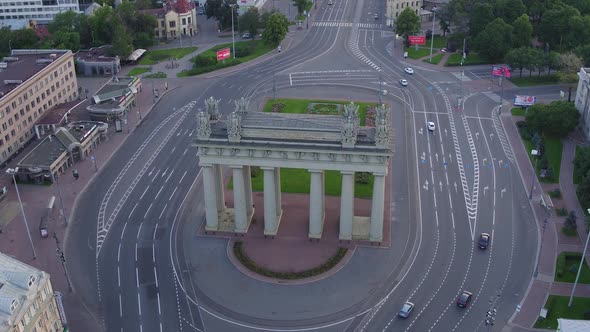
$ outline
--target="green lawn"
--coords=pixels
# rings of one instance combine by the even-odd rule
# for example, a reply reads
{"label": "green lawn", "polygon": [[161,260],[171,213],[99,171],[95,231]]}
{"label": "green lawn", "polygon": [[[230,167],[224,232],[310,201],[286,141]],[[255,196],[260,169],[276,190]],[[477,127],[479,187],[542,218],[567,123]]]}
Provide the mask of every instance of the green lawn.
{"label": "green lawn", "polygon": [[547,75],[527,77],[519,77],[513,76],[510,81],[515,85],[521,87],[541,85],[545,85],[554,84],[558,83],[558,78],[556,74],[550,74],[552,75]]}
{"label": "green lawn", "polygon": [[167,78],[167,74],[166,74],[162,72],[158,72],[148,75],[144,76],[144,78]]}
{"label": "green lawn", "polygon": [[[290,193],[301,193],[308,194],[310,191],[310,174],[307,169],[280,168],[281,192]],[[331,196],[341,196],[342,177],[339,171],[325,171],[325,194]],[[362,198],[372,198],[373,180],[373,176],[369,176],[369,184],[363,184],[355,183],[355,197]],[[263,170],[258,175],[252,178],[252,190],[258,192],[263,192]],[[233,182],[231,180],[228,186],[229,190],[233,188]]]}
{"label": "green lawn", "polygon": [[[488,61],[480,57],[478,54],[474,53],[470,53],[465,59],[463,64],[464,66],[471,65],[487,64],[489,62]],[[444,66],[460,66],[461,60],[462,55],[459,53],[452,53],[448,58]]]}
{"label": "green lawn", "polygon": [[[436,49],[446,48],[447,38],[448,37],[443,37],[439,35],[435,35],[434,38],[433,48]],[[429,38],[425,40],[427,41],[426,42],[425,46],[430,47],[431,43],[431,39]]]}
{"label": "green lawn", "polygon": [[[443,59],[444,55],[445,54],[441,54],[443,53],[439,54],[433,55],[432,60],[432,64],[439,64],[442,59]],[[429,56],[422,60],[427,63],[431,63]]]}
{"label": "green lawn", "polygon": [[404,52],[408,52],[408,57],[412,59],[419,59],[429,55],[430,53],[430,48],[426,48],[426,47],[423,48],[419,47],[417,51],[415,46],[410,46],[412,47],[408,47],[404,48]]}
{"label": "green lawn", "polygon": [[573,306],[568,308],[569,296],[560,296],[550,295],[545,306],[549,311],[546,319],[539,318],[533,328],[543,328],[555,330],[558,327],[557,318],[576,319],[584,319],[584,312],[590,308],[590,298],[574,297]]}
{"label": "green lawn", "polygon": [[[567,252],[562,252],[557,259],[558,263],[561,257],[565,256],[565,262],[561,276],[560,277],[556,272],[555,281],[561,282],[574,283],[578,270],[582,255],[581,253]],[[583,266],[580,276],[579,283],[586,284],[590,284],[590,270],[585,260]]]}
{"label": "green lawn", "polygon": [[133,68],[128,74],[130,76],[136,76],[150,71],[150,67],[135,67],[137,68]]}
{"label": "green lawn", "polygon": [[513,116],[525,116],[526,109],[521,107],[516,107],[511,109],[511,112]]}
{"label": "green lawn", "polygon": [[138,64],[143,65],[152,65],[157,63],[161,61],[167,60],[173,57],[173,58],[180,59],[189,54],[197,50],[197,47],[187,47],[183,48],[164,49],[158,50],[150,50],[146,52]]}
{"label": "green lawn", "polygon": [[[545,149],[545,153],[547,157],[549,164],[554,170],[554,175],[552,179],[543,179],[539,177],[540,182],[554,183],[558,183],[560,171],[561,161],[563,146],[560,139],[544,137]],[[533,165],[535,164],[534,158],[530,153],[534,148],[535,150],[535,145],[529,140],[523,140],[526,149]],[[540,162],[537,163],[537,175],[541,174],[540,173]]]}
{"label": "green lawn", "polygon": [[[219,69],[233,66],[252,60],[269,52],[275,49],[275,47],[270,45],[265,44],[262,40],[256,39],[258,40],[240,41],[236,41],[235,46],[237,51],[238,50],[246,48],[251,48],[251,52],[245,56],[241,56],[236,51],[236,58],[231,57],[225,60],[225,64],[222,61],[216,62],[216,51],[226,48],[232,48],[232,43],[221,44],[213,47],[191,59],[195,66],[189,70],[184,70],[177,74],[178,77],[184,77],[197,75],[213,71]],[[211,59],[211,65],[201,66],[197,65],[198,59]]]}
{"label": "green lawn", "polygon": [[[291,113],[302,114],[307,113],[309,103],[316,103],[339,104],[343,105],[350,103],[346,101],[315,100],[297,99],[278,99],[274,100],[270,99],[266,104],[263,109],[264,112],[270,112],[272,108],[275,103],[280,103],[284,104],[283,113]],[[360,124],[362,127],[365,123],[365,118],[368,106],[377,106],[377,103],[354,102],[359,106],[359,112]]]}

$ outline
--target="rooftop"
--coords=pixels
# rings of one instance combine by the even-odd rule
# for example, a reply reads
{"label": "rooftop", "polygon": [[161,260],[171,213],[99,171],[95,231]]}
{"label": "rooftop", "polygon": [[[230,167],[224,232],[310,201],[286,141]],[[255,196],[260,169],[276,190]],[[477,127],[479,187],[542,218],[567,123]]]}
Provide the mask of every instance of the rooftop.
{"label": "rooftop", "polygon": [[64,103],[56,106],[50,109],[43,113],[42,117],[36,122],[36,125],[40,125],[59,124],[63,121],[66,114],[68,114],[68,118],[71,119],[70,113],[79,105],[87,101],[85,100],[75,100],[73,101]]}
{"label": "rooftop", "polygon": [[90,49],[86,50],[80,50],[76,52],[74,56],[77,61],[92,62],[111,62],[116,60],[116,57],[111,57],[108,53],[111,47],[110,45],[105,45],[98,47],[94,47]]}
{"label": "rooftop", "polygon": [[28,54],[15,54],[15,50],[13,50],[13,55],[9,57],[4,57],[2,62],[0,62],[0,99],[6,94],[29,79],[54,61],[65,55],[68,51],[55,51],[52,53],[47,53],[40,49],[39,53],[33,53],[37,50],[30,50],[32,53]]}

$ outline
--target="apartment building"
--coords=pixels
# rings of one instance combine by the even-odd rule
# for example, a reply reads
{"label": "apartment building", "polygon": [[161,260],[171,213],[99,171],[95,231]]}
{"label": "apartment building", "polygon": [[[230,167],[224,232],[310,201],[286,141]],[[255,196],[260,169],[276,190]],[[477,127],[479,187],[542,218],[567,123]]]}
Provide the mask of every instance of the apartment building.
{"label": "apartment building", "polygon": [[11,56],[4,58],[0,65],[0,165],[4,164],[28,143],[35,136],[34,125],[38,118],[46,111],[62,103],[77,99],[79,94],[72,52],[68,50],[13,50]]}
{"label": "apartment building", "polygon": [[10,26],[14,29],[18,29],[29,26],[31,21],[41,24],[46,24],[52,21],[55,16],[59,13],[71,10],[79,12],[79,7],[78,0],[32,0],[28,1],[16,0],[0,0],[0,25]]}
{"label": "apartment building", "polygon": [[410,8],[415,11],[416,15],[421,15],[421,8],[423,4],[423,0],[406,1],[408,0],[387,0],[386,6],[386,13],[387,25],[390,26],[394,25],[397,18],[402,11],[406,8]]}
{"label": "apartment building", "polygon": [[182,36],[192,36],[197,34],[197,14],[196,5],[193,1],[189,3],[187,0],[177,0],[175,3],[173,0],[165,1],[162,8],[141,10],[142,12],[156,17],[158,24],[154,32],[156,38],[163,39],[175,39]]}
{"label": "apartment building", "polygon": [[58,305],[56,301],[50,280],[50,276],[46,273],[1,253],[0,254],[0,332],[49,332],[64,331]]}

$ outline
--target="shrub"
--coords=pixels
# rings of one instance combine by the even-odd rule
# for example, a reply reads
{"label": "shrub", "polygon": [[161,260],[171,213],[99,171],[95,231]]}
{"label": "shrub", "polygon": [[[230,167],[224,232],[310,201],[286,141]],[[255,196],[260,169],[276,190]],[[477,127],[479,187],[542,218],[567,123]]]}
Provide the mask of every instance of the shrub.
{"label": "shrub", "polygon": [[577,217],[575,211],[571,210],[565,220],[564,227],[571,231],[575,232],[577,228],[577,223],[576,225],[577,219]]}
{"label": "shrub", "polygon": [[568,212],[567,211],[565,208],[557,208],[556,211],[558,216],[566,216]]}
{"label": "shrub", "polygon": [[261,174],[261,170],[259,166],[251,166],[250,169],[251,177],[256,177]]}
{"label": "shrub", "polygon": [[377,115],[376,108],[374,107],[368,107],[366,113],[365,120],[365,124],[366,126],[375,127],[376,123],[376,113]]}
{"label": "shrub", "polygon": [[201,54],[193,58],[193,61],[196,67],[205,67],[214,65],[218,62],[216,56],[209,56]]}
{"label": "shrub", "polygon": [[370,180],[370,173],[366,172],[356,172],[355,175],[355,182],[359,184],[368,184]]}
{"label": "shrub", "polygon": [[566,255],[564,254],[560,254],[558,257],[556,265],[556,273],[557,277],[562,277],[564,272],[565,272],[566,259]]}
{"label": "shrub", "polygon": [[526,121],[524,121],[520,120],[522,121],[517,121],[516,124],[519,129],[521,128],[525,128],[528,127]]}
{"label": "shrub", "polygon": [[552,198],[556,198],[558,199],[562,197],[562,196],[561,192],[559,188],[556,188],[556,189],[549,191],[549,196]]}
{"label": "shrub", "polygon": [[578,269],[578,265],[574,264],[572,264],[568,269],[570,273],[577,273]]}
{"label": "shrub", "polygon": [[282,103],[275,103],[272,105],[271,112],[275,112],[280,113],[283,111],[285,105]]}

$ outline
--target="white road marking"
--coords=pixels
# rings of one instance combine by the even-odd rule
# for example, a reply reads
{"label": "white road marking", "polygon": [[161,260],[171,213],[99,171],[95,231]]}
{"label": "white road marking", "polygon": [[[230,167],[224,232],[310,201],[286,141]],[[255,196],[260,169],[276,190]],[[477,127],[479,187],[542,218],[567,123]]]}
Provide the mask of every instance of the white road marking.
{"label": "white road marking", "polygon": [[154,202],[156,200],[164,187],[160,187],[160,188],[157,194],[154,198]]}
{"label": "white road marking", "polygon": [[120,274],[120,268],[118,264],[117,269],[118,281],[118,285],[119,289],[121,286],[121,284],[120,279],[121,281]]}
{"label": "white road marking", "polygon": [[158,280],[156,266],[152,267],[154,268],[155,282],[157,288],[159,287],[158,284]]}
{"label": "white road marking", "polygon": [[121,233],[120,239],[122,240],[126,229],[127,223],[128,222],[125,222],[124,227]]}
{"label": "white road marking", "polygon": [[179,184],[180,184],[186,175],[187,173],[187,171],[185,171],[182,176],[180,180],[179,179]]}
{"label": "white road marking", "polygon": [[183,153],[182,155],[184,155],[182,156],[186,155],[186,153],[188,150],[188,148],[186,148]]}
{"label": "white road marking", "polygon": [[160,169],[158,169],[155,174],[153,178],[152,179],[152,183],[158,175],[158,174],[160,171]]}
{"label": "white road marking", "polygon": [[[120,292],[119,295],[119,303],[120,313],[120,317],[122,317],[123,316],[122,311],[122,300]],[[122,328],[121,329],[122,331]]]}
{"label": "white road marking", "polygon": [[147,210],[144,216],[144,220],[146,218],[151,208],[153,203],[150,203],[150,205]]}
{"label": "white road marking", "polygon": [[131,217],[131,216],[135,210],[138,205],[138,204],[137,202],[131,211],[128,217],[129,220]]}
{"label": "white road marking", "polygon": [[138,241],[140,233],[143,223],[143,220],[140,224],[137,234],[136,238]]}
{"label": "white road marking", "polygon": [[121,261],[120,260],[121,244],[121,243],[120,241],[118,247],[117,262]]}
{"label": "white road marking", "polygon": [[176,151],[176,146],[173,146],[175,147],[171,150],[171,154],[174,153],[175,149]]}
{"label": "white road marking", "polygon": [[150,186],[149,183],[148,185],[140,197],[140,200],[143,199],[144,196],[148,190]]}
{"label": "white road marking", "polygon": [[160,299],[159,292],[157,292],[157,298],[158,308],[158,312],[161,316],[161,308]]}
{"label": "white road marking", "polygon": [[187,136],[191,137],[193,135],[194,129],[189,133],[189,135]]}
{"label": "white road marking", "polygon": [[[136,272],[136,285],[139,289],[138,271],[138,267],[135,268]],[[139,291],[138,293],[138,302],[139,300]]]}
{"label": "white road marking", "polygon": [[161,177],[164,177],[166,174],[169,168],[170,167],[166,168],[166,169],[161,175]]}
{"label": "white road marking", "polygon": [[290,72],[289,77],[291,87],[293,84],[292,75]]}
{"label": "white road marking", "polygon": [[165,210],[166,210],[167,204],[166,204],[164,208],[162,210],[159,216],[159,219],[161,219]]}
{"label": "white road marking", "polygon": [[169,200],[170,201],[174,195],[178,187],[179,186],[176,186],[172,194],[170,195]]}
{"label": "white road marking", "polygon": [[[138,302],[139,316],[143,315],[142,314],[141,307],[140,296],[139,292],[138,290],[137,297]],[[140,330],[141,328],[141,323],[140,325]]]}
{"label": "white road marking", "polygon": [[135,247],[135,261],[137,264],[138,258],[138,246],[136,242]]}
{"label": "white road marking", "polygon": [[165,181],[167,183],[170,178],[174,172],[174,170],[172,170],[168,176]]}

